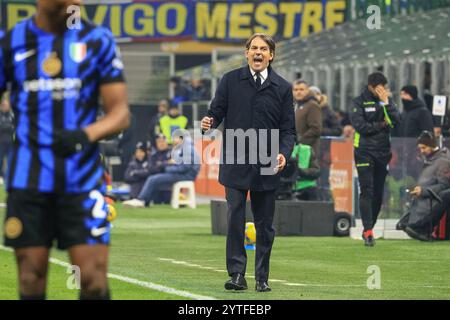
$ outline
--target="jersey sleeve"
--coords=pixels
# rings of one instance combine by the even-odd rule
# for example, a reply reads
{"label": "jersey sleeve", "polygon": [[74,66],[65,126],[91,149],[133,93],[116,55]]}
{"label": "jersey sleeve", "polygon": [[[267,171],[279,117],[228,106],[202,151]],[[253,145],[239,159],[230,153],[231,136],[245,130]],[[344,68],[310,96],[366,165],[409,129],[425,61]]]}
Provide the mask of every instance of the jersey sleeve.
{"label": "jersey sleeve", "polygon": [[100,55],[98,63],[98,68],[100,76],[100,84],[105,84],[117,82],[125,82],[123,71],[124,67],[121,56],[119,48],[116,43],[111,32],[108,31],[104,34],[102,43],[102,47],[100,51]]}

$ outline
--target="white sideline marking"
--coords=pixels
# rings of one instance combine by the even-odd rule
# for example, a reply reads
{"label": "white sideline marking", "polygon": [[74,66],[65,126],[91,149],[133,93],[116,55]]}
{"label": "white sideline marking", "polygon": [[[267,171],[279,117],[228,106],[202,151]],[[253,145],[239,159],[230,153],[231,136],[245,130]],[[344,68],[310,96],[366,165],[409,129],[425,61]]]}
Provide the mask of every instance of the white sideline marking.
{"label": "white sideline marking", "polygon": [[[107,273],[108,278],[115,279],[124,282],[132,284],[162,292],[175,295],[193,299],[196,300],[215,300],[215,298],[206,296],[198,295],[185,291],[178,290],[173,288],[164,286],[150,282],[140,280],[128,277],[110,273]],[[50,258],[49,261],[54,264],[64,267],[72,266],[68,263],[55,258]],[[13,250],[2,245],[0,245],[0,249],[5,251],[12,252]]]}
{"label": "white sideline marking", "polygon": [[282,283],[289,286],[295,286],[320,287],[367,287],[363,285],[341,285],[323,284],[313,284],[295,283]]}
{"label": "white sideline marking", "polygon": [[[174,259],[168,258],[160,258],[159,256],[158,260],[164,261],[166,262],[170,262],[174,264],[192,267],[195,267],[200,269],[209,270],[217,272],[223,272],[227,273],[227,270],[220,269],[216,269],[212,267],[199,265],[198,264],[194,264],[184,261],[179,261]],[[285,280],[271,279],[270,282],[279,282],[283,283],[288,281]],[[250,275],[246,275],[247,278],[255,278],[255,276]],[[212,260],[210,261],[214,261],[216,260]]]}

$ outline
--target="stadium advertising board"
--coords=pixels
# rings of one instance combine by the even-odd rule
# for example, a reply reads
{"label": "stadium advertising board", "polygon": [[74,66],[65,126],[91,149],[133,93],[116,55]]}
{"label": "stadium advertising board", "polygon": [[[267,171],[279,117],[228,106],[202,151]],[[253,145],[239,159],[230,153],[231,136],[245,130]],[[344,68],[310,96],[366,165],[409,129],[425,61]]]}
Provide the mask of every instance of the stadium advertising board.
{"label": "stadium advertising board", "polygon": [[[192,1],[184,1],[128,1],[109,3],[100,3],[93,4],[87,2],[81,9],[82,16],[111,30],[115,37],[132,41],[159,41],[191,39],[203,41],[223,41],[232,42],[246,39],[255,32],[262,32],[267,33],[279,39],[303,36],[331,28],[345,21],[346,0],[292,1],[271,0],[261,1]],[[35,13],[35,4],[25,1],[2,0],[2,29],[9,29],[19,22]]]}

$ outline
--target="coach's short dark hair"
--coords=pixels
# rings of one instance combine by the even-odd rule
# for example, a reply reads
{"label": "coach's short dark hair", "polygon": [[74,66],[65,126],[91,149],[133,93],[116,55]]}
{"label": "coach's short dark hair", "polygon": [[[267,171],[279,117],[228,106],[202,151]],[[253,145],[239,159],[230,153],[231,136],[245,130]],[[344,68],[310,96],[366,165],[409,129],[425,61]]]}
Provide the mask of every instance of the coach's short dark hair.
{"label": "coach's short dark hair", "polygon": [[302,79],[298,79],[294,81],[292,85],[295,86],[297,85],[304,84],[308,87],[309,87],[309,85],[307,81]]}
{"label": "coach's short dark hair", "polygon": [[388,81],[384,74],[380,72],[374,72],[368,76],[368,85],[369,85],[375,88],[376,86],[381,85],[385,86],[388,82]]}
{"label": "coach's short dark hair", "polygon": [[251,43],[254,39],[258,37],[260,38],[268,44],[270,52],[274,55],[275,55],[276,44],[272,37],[266,34],[262,33],[255,33],[247,40],[245,45],[247,50],[251,49],[250,48]]}

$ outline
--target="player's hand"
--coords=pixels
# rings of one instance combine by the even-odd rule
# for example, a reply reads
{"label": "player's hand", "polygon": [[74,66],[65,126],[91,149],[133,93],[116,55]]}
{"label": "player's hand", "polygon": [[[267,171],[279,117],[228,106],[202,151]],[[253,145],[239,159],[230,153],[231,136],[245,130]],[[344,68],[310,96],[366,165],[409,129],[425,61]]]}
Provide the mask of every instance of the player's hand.
{"label": "player's hand", "polygon": [[68,157],[74,154],[83,150],[91,144],[85,131],[83,130],[61,130],[54,133],[54,140],[52,148],[56,155],[63,157]]}
{"label": "player's hand", "polygon": [[421,195],[422,190],[420,186],[416,186],[410,193],[410,195],[412,195],[418,197]]}
{"label": "player's hand", "polygon": [[278,154],[277,158],[278,164],[275,168],[276,172],[281,172],[284,168],[286,165],[286,159],[283,154]]}
{"label": "player's hand", "polygon": [[207,131],[211,129],[213,122],[214,119],[211,117],[204,117],[201,121],[201,127],[202,131]]}
{"label": "player's hand", "polygon": [[381,101],[388,105],[389,101],[389,91],[382,86],[383,85],[378,85],[375,89],[375,91],[377,94],[380,100]]}

